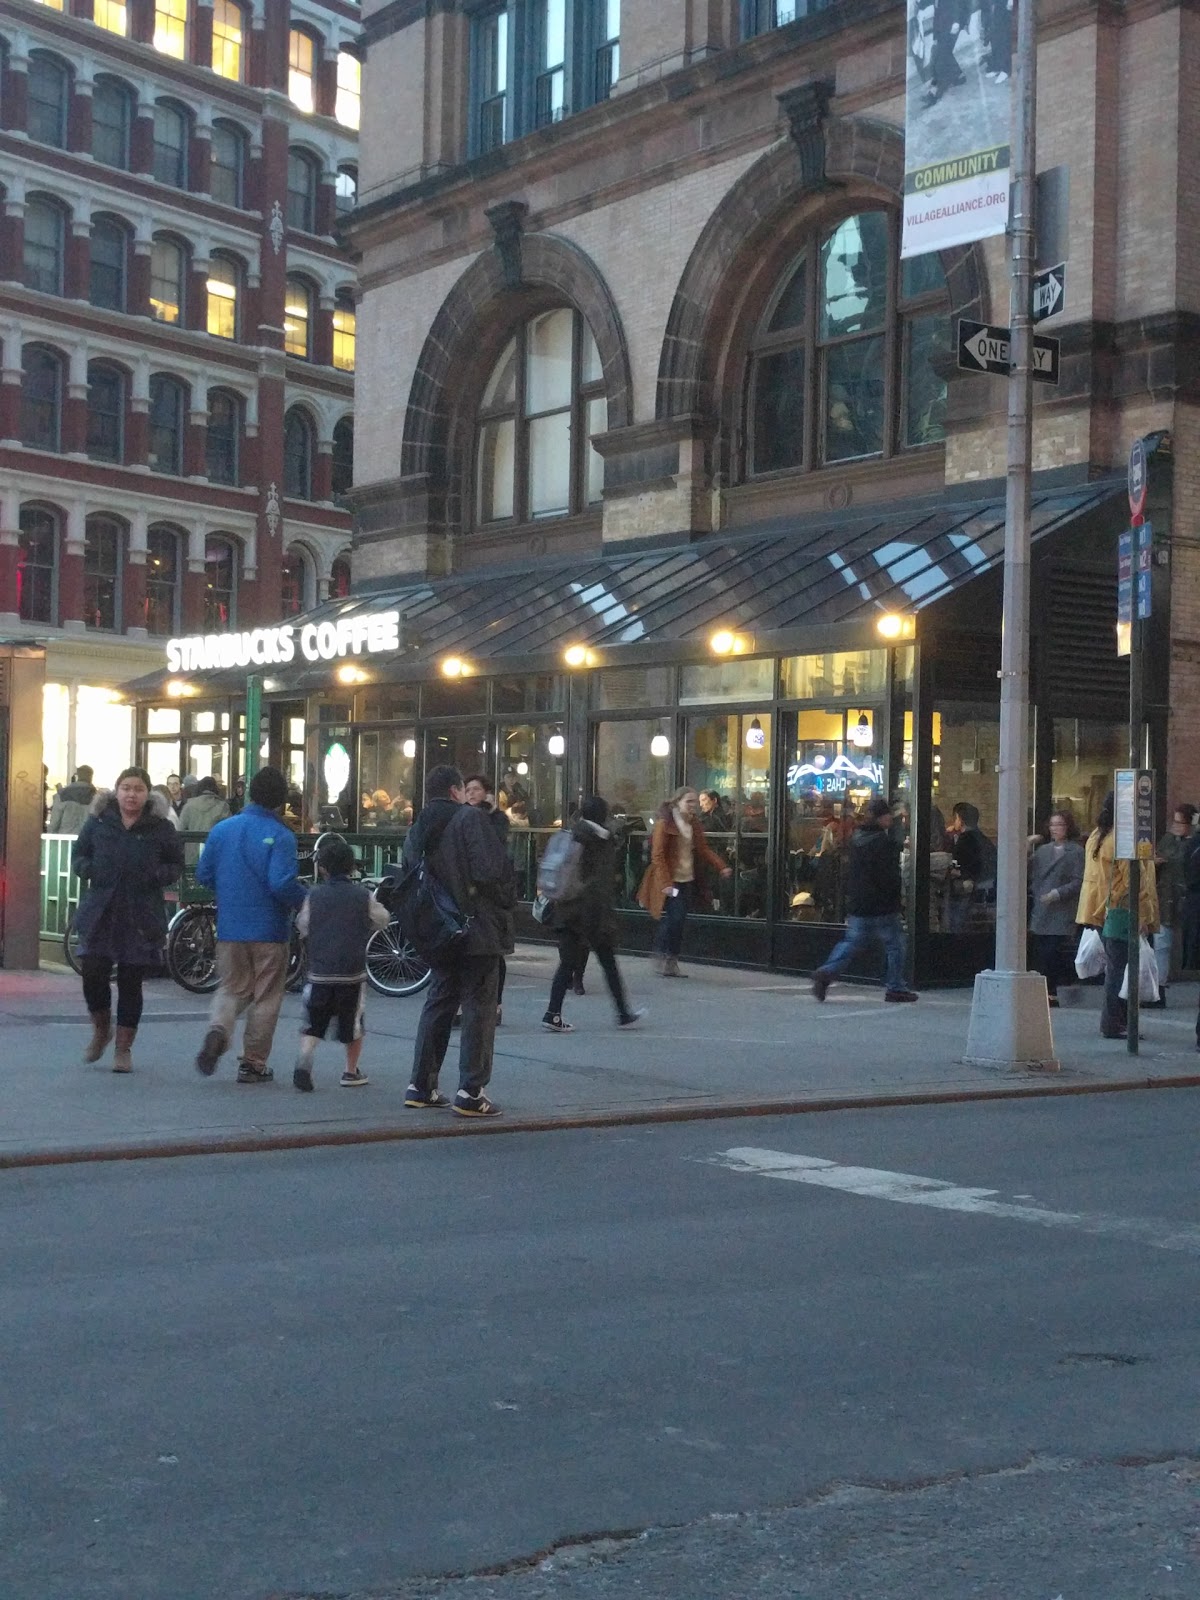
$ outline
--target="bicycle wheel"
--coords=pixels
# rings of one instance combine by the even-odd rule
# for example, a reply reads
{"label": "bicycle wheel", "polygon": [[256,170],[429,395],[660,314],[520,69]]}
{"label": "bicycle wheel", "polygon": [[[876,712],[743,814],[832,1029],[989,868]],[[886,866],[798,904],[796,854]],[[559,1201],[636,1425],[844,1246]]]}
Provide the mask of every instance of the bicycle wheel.
{"label": "bicycle wheel", "polygon": [[78,938],[76,930],[76,911],[72,910],[69,917],[67,927],[63,937],[64,954],[67,963],[76,974],[81,974],[82,970],[80,959],[78,953]]}
{"label": "bicycle wheel", "polygon": [[368,981],[374,989],[385,995],[403,997],[415,994],[428,985],[432,978],[431,968],[407,941],[397,923],[393,922],[372,934],[367,944],[366,961]]}
{"label": "bicycle wheel", "polygon": [[196,905],[183,908],[171,922],[167,937],[166,960],[168,973],[179,985],[189,992],[198,994],[211,992],[217,988],[216,953],[216,908],[210,905]]}
{"label": "bicycle wheel", "polygon": [[306,940],[301,937],[293,924],[289,945],[288,960],[285,983],[286,993],[299,993],[304,989],[306,982]]}

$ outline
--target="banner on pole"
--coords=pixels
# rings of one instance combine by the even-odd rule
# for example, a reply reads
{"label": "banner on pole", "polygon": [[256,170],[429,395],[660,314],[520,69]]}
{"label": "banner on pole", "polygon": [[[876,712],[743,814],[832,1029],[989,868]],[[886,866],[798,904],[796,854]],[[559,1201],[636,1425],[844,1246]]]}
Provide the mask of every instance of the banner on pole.
{"label": "banner on pole", "polygon": [[1005,233],[1009,211],[1012,36],[1013,14],[1006,0],[987,0],[975,11],[967,0],[908,0],[908,41],[904,202],[902,257],[911,257]]}

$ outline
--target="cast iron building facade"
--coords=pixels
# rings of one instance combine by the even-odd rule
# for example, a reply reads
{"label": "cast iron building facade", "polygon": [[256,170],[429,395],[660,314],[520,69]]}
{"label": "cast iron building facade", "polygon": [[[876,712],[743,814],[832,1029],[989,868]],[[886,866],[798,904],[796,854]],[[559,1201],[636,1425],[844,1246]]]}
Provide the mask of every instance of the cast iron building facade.
{"label": "cast iron building facade", "polygon": [[342,500],[353,472],[354,272],[332,233],[357,193],[359,7],[347,0],[4,0],[0,5],[0,340],[0,623],[8,637],[48,640],[45,757],[52,784],[86,760],[102,779],[133,750],[131,716],[112,691],[162,661],[166,636],[274,622],[349,586],[349,519]]}

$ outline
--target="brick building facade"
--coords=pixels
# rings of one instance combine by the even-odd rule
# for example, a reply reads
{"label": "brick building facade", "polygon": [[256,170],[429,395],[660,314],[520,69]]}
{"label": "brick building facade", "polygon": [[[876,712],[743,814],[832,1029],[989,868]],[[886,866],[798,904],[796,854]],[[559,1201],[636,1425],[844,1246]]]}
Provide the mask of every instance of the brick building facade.
{"label": "brick building facade", "polygon": [[0,628],[7,637],[48,641],[44,758],[53,784],[87,761],[101,778],[133,752],[131,709],[119,703],[119,685],[161,664],[166,636],[274,622],[349,587],[349,517],[344,504],[354,457],[355,274],[333,231],[357,193],[359,9],[350,0],[1,0],[0,24]]}

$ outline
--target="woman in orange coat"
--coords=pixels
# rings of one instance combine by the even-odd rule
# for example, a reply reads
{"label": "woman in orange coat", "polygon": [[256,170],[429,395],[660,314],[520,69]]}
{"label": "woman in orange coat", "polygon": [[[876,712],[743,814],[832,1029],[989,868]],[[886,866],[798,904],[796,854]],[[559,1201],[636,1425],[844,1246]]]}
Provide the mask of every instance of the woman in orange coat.
{"label": "woman in orange coat", "polygon": [[698,797],[695,788],[683,787],[661,807],[651,835],[651,861],[638,890],[638,901],[658,924],[654,945],[660,963],[659,970],[664,977],[684,977],[678,961],[686,918],[696,890],[696,863],[703,862],[728,879],[733,870],[707,846],[702,825],[696,815]]}

